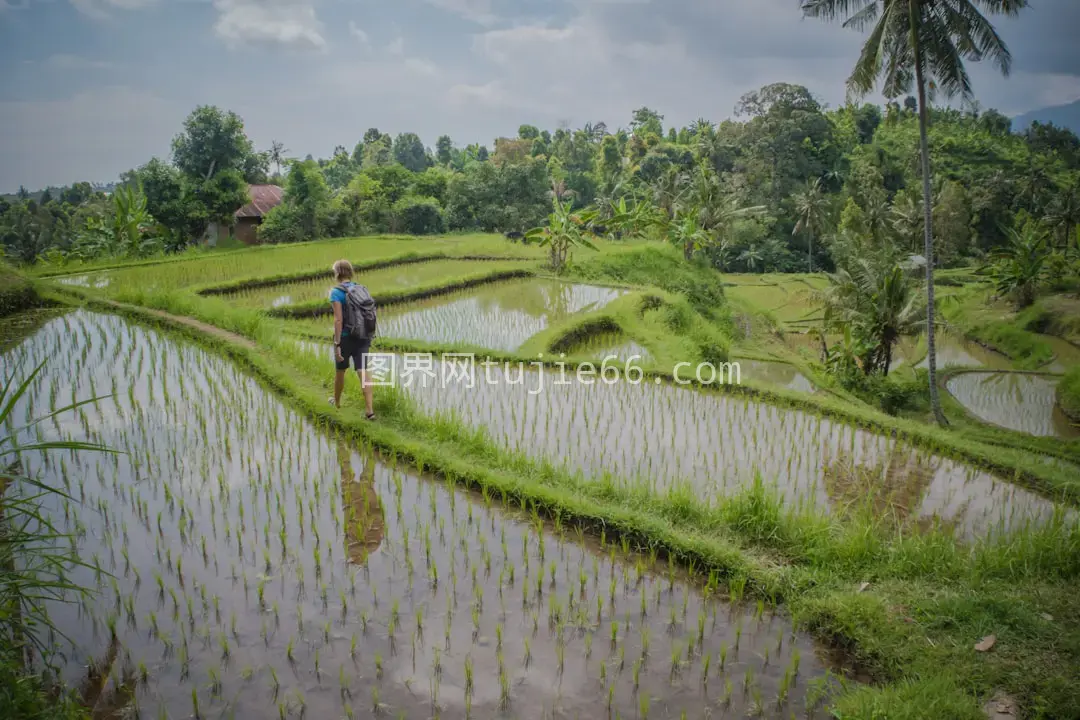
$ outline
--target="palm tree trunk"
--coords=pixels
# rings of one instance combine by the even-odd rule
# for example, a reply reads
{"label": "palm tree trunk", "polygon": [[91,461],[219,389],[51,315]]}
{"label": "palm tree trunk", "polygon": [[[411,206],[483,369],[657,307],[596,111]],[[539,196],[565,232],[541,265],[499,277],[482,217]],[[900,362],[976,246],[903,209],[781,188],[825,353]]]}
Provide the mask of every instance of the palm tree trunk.
{"label": "palm tree trunk", "polygon": [[809,272],[813,274],[813,235],[811,231],[808,235],[808,241],[809,245],[808,256]]}
{"label": "palm tree trunk", "polygon": [[909,0],[909,13],[912,48],[915,64],[919,111],[920,146],[924,212],[924,252],[926,265],[927,319],[927,361],[931,407],[936,421],[941,425],[948,425],[941,406],[936,379],[935,318],[933,238],[932,225],[932,197],[928,143],[928,115],[925,78],[923,71],[923,59],[918,34],[918,0]]}

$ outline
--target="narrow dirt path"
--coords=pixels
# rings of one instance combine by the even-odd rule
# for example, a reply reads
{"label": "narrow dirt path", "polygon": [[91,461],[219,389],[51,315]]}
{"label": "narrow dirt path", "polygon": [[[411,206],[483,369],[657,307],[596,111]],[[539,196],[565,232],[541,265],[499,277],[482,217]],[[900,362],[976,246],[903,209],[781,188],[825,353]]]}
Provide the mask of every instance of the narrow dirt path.
{"label": "narrow dirt path", "polygon": [[237,343],[248,349],[257,349],[256,343],[250,339],[236,333],[231,332],[188,316],[178,315],[155,309],[104,299],[95,299],[95,302],[138,314],[149,314],[164,320],[189,327],[226,341]]}

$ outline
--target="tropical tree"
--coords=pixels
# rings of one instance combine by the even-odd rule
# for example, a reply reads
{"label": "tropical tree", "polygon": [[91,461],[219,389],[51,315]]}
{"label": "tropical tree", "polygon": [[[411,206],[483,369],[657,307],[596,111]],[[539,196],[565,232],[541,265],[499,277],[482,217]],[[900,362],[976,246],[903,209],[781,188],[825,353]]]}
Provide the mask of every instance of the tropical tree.
{"label": "tropical tree", "polygon": [[[1011,55],[1004,42],[983,13],[1016,16],[1028,0],[802,0],[802,9],[805,16],[831,21],[842,18],[844,26],[860,31],[871,28],[869,37],[848,81],[849,91],[862,97],[873,90],[879,79],[883,80],[883,94],[891,99],[910,92],[913,86],[917,94],[924,218],[924,251],[926,262],[927,328],[934,328],[934,272],[930,162],[928,144],[928,90],[937,90],[948,96],[972,97],[972,86],[964,64],[965,60],[978,61],[988,57],[1007,76],[1011,66]],[[937,389],[934,332],[927,331],[930,404],[939,424],[946,424]]]}
{"label": "tropical tree", "polygon": [[913,253],[917,252],[917,244],[923,235],[924,217],[922,200],[915,194],[905,190],[898,193],[893,203],[888,210],[890,225],[900,240],[909,243],[908,250]]}
{"label": "tropical tree", "polygon": [[1012,297],[1018,309],[1028,307],[1034,302],[1038,288],[1045,279],[1047,270],[1046,263],[1049,256],[1047,234],[1041,224],[1029,221],[1019,230],[1011,229],[1007,231],[1008,245],[994,256],[995,261],[987,268],[999,294]]}
{"label": "tropical tree", "polygon": [[1055,230],[1055,235],[1060,241],[1060,247],[1066,247],[1075,240],[1076,229],[1080,224],[1080,177],[1075,177],[1070,185],[1060,191],[1056,196],[1050,207],[1045,221]]}
{"label": "tropical tree", "polygon": [[765,256],[760,246],[756,242],[748,245],[742,250],[737,258],[738,262],[743,264],[749,272],[757,272],[760,268],[765,258]]}
{"label": "tropical tree", "polygon": [[595,211],[573,211],[571,202],[564,203],[553,197],[553,209],[548,218],[548,226],[531,229],[524,235],[527,242],[536,242],[542,247],[548,247],[551,268],[556,272],[562,272],[574,247],[585,247],[596,251],[596,248],[588,238],[587,225],[595,218]]}
{"label": "tropical tree", "polygon": [[117,190],[113,196],[114,204],[111,228],[115,247],[120,253],[130,256],[137,256],[143,253],[146,244],[145,235],[149,230],[152,219],[146,208],[146,198],[140,188],[126,186]]}
{"label": "tropical tree", "polygon": [[682,200],[688,178],[677,166],[671,166],[654,180],[650,189],[654,203],[662,210],[666,219],[670,221],[675,217],[676,209]]}
{"label": "tropical tree", "polygon": [[861,364],[864,373],[887,375],[892,362],[892,352],[895,345],[903,335],[913,333],[920,324],[922,311],[918,288],[906,271],[891,258],[862,257],[855,260],[847,267],[828,275],[829,285],[823,292],[826,328],[843,333],[848,330],[861,350]]}
{"label": "tropical tree", "polygon": [[697,215],[693,213],[687,213],[675,219],[669,229],[668,236],[671,242],[684,251],[684,256],[688,259],[692,258],[695,252],[704,248],[710,241],[710,235],[698,225]]}
{"label": "tropical tree", "polygon": [[273,140],[271,143],[271,147],[269,153],[269,159],[275,165],[277,172],[276,174],[280,177],[281,173],[282,164],[285,159],[285,154],[288,150],[281,141]]}
{"label": "tropical tree", "polygon": [[809,272],[813,273],[813,242],[815,235],[820,236],[825,230],[828,221],[829,201],[823,190],[821,178],[816,178],[807,183],[807,187],[794,197],[795,207],[798,219],[792,234],[806,233],[808,241],[808,262]]}
{"label": "tropical tree", "polygon": [[728,234],[735,220],[763,215],[765,211],[765,206],[739,207],[731,193],[725,191],[715,171],[703,164],[699,166],[691,181],[683,200],[686,207],[691,208],[696,215],[698,225],[709,237],[709,244],[715,244]]}
{"label": "tropical tree", "polygon": [[628,202],[625,196],[611,203],[605,213],[606,217],[605,221],[609,237],[621,238],[639,237],[645,234],[649,228],[666,223],[666,219],[661,217],[655,206],[648,202],[640,201]]}

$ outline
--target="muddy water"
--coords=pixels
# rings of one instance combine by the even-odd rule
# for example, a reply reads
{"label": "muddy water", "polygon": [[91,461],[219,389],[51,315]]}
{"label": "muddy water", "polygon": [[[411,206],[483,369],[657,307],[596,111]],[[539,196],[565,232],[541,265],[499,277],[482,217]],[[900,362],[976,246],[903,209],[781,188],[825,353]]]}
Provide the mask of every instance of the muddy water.
{"label": "muddy water", "polygon": [[797,391],[811,393],[815,391],[815,387],[811,381],[794,367],[785,363],[742,359],[738,359],[742,380],[775,385]]}
{"label": "muddy water", "polygon": [[962,374],[949,380],[947,386],[950,393],[968,410],[983,421],[1033,435],[1073,438],[1080,437],[1080,429],[1071,423],[1055,404],[1055,393],[1057,378],[1018,373],[992,373],[975,372]]}
{"label": "muddy water", "polygon": [[453,413],[467,425],[486,427],[495,441],[595,479],[611,475],[623,482],[662,491],[685,480],[702,499],[717,498],[747,486],[758,472],[792,505],[808,504],[827,509],[846,505],[850,500],[830,492],[844,483],[825,482],[853,468],[891,478],[880,486],[903,497],[897,511],[921,524],[941,518],[963,536],[988,534],[1047,519],[1053,514],[1052,502],[955,461],[927,454],[876,434],[830,419],[719,393],[699,391],[657,382],[582,382],[569,372],[567,378],[548,368],[544,374],[515,365],[476,366],[474,387],[458,379],[442,382],[443,376],[456,377],[439,367],[436,380],[426,384],[417,377],[407,390],[427,411]]}
{"label": "muddy water", "polygon": [[[1007,357],[983,347],[976,343],[951,334],[945,334],[937,338],[935,349],[937,367],[942,368],[965,366],[978,367],[984,367],[994,369],[1007,369],[1011,367],[1011,363]],[[928,366],[928,358],[924,357],[916,366],[924,369]]]}
{"label": "muddy water", "polygon": [[[1011,369],[1011,363],[1007,357],[950,332],[936,336],[936,359],[938,368],[961,367],[984,367],[992,369]],[[889,370],[893,370],[904,364],[925,369],[928,365],[925,338],[921,337],[903,337],[893,350],[893,360]]]}
{"label": "muddy water", "polygon": [[779,616],[729,606],[653,559],[623,554],[480,497],[420,476],[327,435],[287,408],[231,364],[196,347],[113,317],[77,312],[53,321],[1,359],[5,373],[53,358],[13,415],[17,424],[73,397],[112,393],[112,397],[39,426],[34,437],[98,440],[126,452],[120,455],[25,454],[25,469],[67,489],[77,501],[50,507],[56,524],[75,535],[79,556],[103,571],[73,570],[70,578],[100,591],[81,605],[54,608],[54,618],[75,644],[62,644],[67,679],[77,683],[86,664],[118,644],[112,674],[132,680],[141,717],[195,716],[210,718],[341,717],[515,717],[701,717],[707,714],[804,716],[807,693],[824,671],[809,641]]}

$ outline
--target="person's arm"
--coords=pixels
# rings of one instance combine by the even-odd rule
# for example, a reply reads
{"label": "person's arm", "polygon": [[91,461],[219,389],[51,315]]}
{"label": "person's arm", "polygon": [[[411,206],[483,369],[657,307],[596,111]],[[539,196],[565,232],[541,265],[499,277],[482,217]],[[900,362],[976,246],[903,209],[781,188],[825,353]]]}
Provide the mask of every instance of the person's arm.
{"label": "person's arm", "polygon": [[335,352],[335,356],[340,363],[343,358],[340,345],[343,326],[343,316],[342,303],[335,301],[331,301],[334,317],[334,332],[333,337]]}

